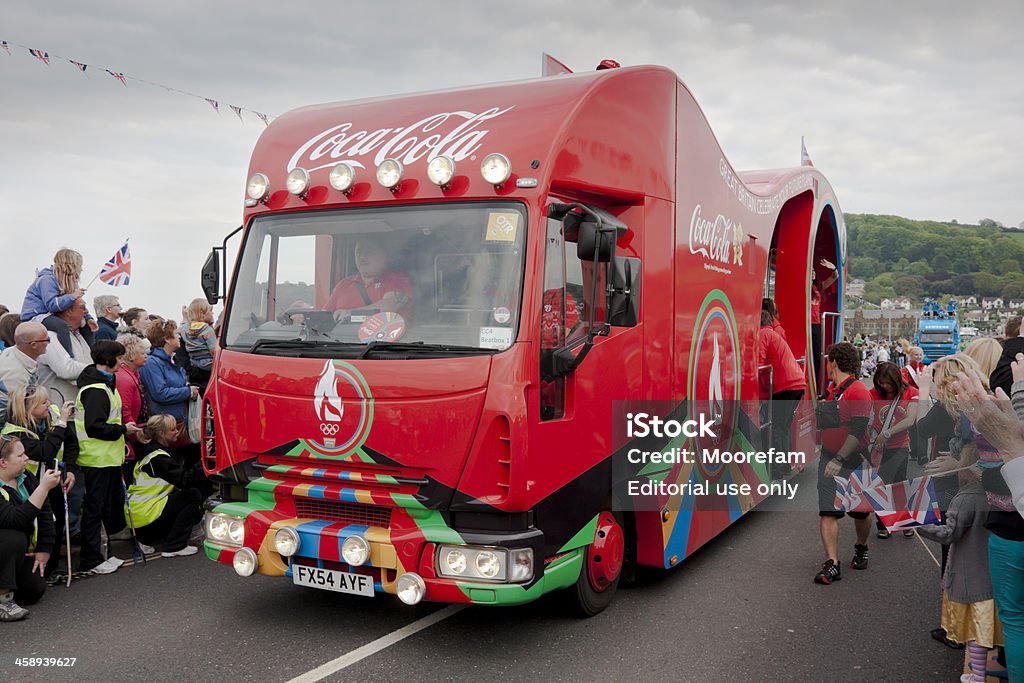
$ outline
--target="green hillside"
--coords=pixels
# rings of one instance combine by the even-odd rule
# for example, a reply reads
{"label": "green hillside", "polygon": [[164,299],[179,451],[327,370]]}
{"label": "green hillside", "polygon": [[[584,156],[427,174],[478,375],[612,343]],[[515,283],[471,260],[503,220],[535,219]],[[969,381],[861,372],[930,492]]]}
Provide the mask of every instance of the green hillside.
{"label": "green hillside", "polygon": [[897,216],[865,214],[844,214],[848,231],[849,273],[851,278],[864,278],[867,282],[864,298],[876,302],[886,297],[903,296],[916,300],[951,295],[1001,296],[1005,299],[1024,299],[1024,273],[1020,267],[1024,256],[1024,231],[1014,231],[992,225],[967,225],[913,220]]}

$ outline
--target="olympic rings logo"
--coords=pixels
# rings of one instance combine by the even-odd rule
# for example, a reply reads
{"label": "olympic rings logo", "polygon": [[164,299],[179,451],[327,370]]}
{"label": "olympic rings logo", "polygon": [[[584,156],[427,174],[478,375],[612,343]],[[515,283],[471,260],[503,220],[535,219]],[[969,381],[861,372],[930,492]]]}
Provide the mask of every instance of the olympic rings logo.
{"label": "olympic rings logo", "polygon": [[337,424],[331,424],[321,423],[320,428],[321,432],[326,436],[331,436],[335,435],[339,432],[340,426]]}

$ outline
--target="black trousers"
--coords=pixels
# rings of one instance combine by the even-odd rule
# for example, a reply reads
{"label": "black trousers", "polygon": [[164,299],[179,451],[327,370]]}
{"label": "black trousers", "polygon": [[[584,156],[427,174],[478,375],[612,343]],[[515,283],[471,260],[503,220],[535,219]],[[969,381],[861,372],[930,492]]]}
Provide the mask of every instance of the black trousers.
{"label": "black trousers", "polygon": [[202,518],[202,494],[196,489],[176,490],[169,495],[164,509],[158,519],[151,523],[136,529],[136,537],[139,541],[148,545],[159,546],[166,552],[178,551],[186,546],[192,529]]}
{"label": "black trousers", "polygon": [[811,323],[813,363],[815,384],[814,389],[815,395],[820,395],[823,390],[822,379],[823,365],[822,361],[823,347],[823,328],[820,323],[816,324]]}
{"label": "black trousers", "polygon": [[0,529],[0,591],[14,590],[14,601],[20,605],[30,605],[39,601],[46,589],[45,579],[37,573],[31,573],[34,558],[26,557],[28,538],[24,532],[12,529]]}
{"label": "black trousers", "polygon": [[106,526],[108,535],[116,533],[125,527],[123,507],[124,503],[120,466],[102,468],[90,467],[80,467],[81,471],[85,477],[86,491],[82,506],[81,525],[81,535],[82,541],[80,561],[80,571],[86,571],[91,569],[105,561],[102,551],[101,526]]}

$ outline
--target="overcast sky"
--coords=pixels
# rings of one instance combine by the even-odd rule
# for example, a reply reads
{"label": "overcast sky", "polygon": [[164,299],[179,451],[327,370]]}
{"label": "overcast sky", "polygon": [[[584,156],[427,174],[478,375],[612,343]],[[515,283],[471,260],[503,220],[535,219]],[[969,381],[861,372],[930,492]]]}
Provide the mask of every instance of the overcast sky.
{"label": "overcast sky", "polygon": [[[536,77],[545,50],[575,70],[590,70],[604,57],[626,65],[662,64],[676,71],[696,96],[729,159],[739,170],[797,165],[802,134],[814,163],[832,182],[844,211],[974,223],[985,216],[1013,226],[1024,221],[1019,165],[1024,157],[1024,91],[1019,86],[1024,58],[1024,3],[878,2],[843,3],[639,2],[524,0],[513,3],[459,2],[197,2],[151,3],[111,0],[92,2],[5,0],[0,11],[0,38],[12,44],[10,56],[0,50],[0,222],[4,256],[0,276],[0,301],[17,310],[36,269],[49,264],[56,249],[68,245],[84,253],[86,282],[129,236],[134,278],[127,289],[94,284],[86,297],[115,292],[125,305],[140,305],[166,316],[177,316],[181,304],[200,294],[198,273],[208,249],[239,223],[249,154],[264,124],[246,111],[244,126],[226,106],[231,104],[274,115],[312,103]],[[103,68],[219,100],[220,115],[203,101],[130,80],[125,88]],[[47,67],[14,43],[50,52]],[[57,55],[91,65],[85,75]]]}

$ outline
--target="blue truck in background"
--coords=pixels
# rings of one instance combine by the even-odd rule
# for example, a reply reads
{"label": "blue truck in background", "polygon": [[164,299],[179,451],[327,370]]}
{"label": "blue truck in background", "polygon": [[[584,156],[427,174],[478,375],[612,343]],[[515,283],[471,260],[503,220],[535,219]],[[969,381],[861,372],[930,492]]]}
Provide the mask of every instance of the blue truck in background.
{"label": "blue truck in background", "polygon": [[924,363],[928,364],[942,357],[956,353],[959,349],[960,339],[959,321],[955,313],[951,317],[935,318],[920,318],[913,342],[924,351]]}

